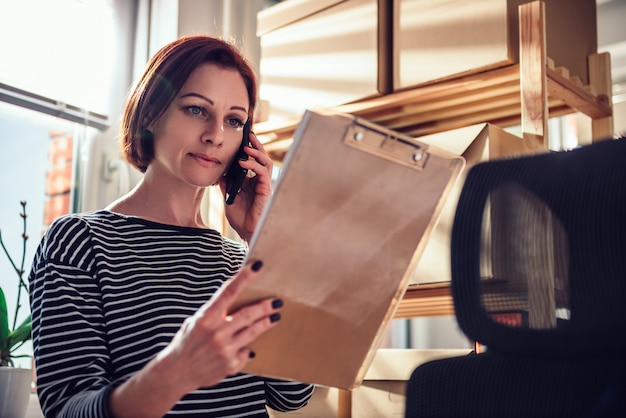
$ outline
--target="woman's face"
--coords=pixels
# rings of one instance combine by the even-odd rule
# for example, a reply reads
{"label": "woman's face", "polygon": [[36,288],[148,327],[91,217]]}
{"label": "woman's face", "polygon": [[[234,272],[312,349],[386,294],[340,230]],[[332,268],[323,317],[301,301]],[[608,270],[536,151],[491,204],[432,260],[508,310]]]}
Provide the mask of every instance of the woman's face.
{"label": "woman's face", "polygon": [[179,181],[197,187],[205,187],[216,183],[224,173],[235,154],[242,140],[243,126],[248,117],[248,96],[244,80],[236,70],[222,68],[214,64],[207,63],[194,70],[164,114],[150,127],[153,134],[154,146],[154,157],[147,171],[174,178]]}

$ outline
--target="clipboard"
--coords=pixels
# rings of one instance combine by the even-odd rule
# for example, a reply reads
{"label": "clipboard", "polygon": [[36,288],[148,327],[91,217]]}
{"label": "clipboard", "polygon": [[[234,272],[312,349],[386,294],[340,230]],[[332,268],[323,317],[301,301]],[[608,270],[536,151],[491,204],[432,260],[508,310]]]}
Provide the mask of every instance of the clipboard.
{"label": "clipboard", "polygon": [[360,385],[377,349],[405,291],[409,280],[451,188],[464,166],[463,158],[351,115],[322,110],[306,110],[294,134],[294,142],[287,153],[271,199],[250,242],[248,259],[264,261],[260,275],[240,296],[237,307],[267,297],[281,298],[285,302],[280,323],[257,339],[249,348],[257,354],[243,370],[248,373],[351,390]]}

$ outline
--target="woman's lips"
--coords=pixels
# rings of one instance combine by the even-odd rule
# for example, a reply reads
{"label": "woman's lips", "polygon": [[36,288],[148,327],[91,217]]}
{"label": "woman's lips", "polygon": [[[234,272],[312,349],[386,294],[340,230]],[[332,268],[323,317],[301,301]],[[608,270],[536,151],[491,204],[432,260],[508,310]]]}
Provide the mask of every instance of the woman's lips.
{"label": "woman's lips", "polygon": [[206,167],[213,167],[221,164],[220,160],[219,160],[215,158],[204,154],[194,153],[190,153],[189,155],[193,158],[200,164]]}

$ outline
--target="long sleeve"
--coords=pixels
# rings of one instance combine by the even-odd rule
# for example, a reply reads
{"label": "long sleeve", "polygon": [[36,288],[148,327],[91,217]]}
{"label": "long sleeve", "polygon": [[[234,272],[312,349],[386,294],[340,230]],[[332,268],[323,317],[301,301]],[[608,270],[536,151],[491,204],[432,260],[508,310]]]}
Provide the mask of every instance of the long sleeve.
{"label": "long sleeve", "polygon": [[93,275],[93,257],[89,232],[84,223],[74,217],[52,225],[38,249],[29,281],[30,287],[34,351],[36,361],[38,394],[46,417],[108,417],[107,398],[111,383],[109,377],[110,362],[103,316],[101,294]]}
{"label": "long sleeve", "polygon": [[[40,244],[29,276],[34,350],[38,379],[38,392],[46,417],[108,417],[108,396],[111,391],[140,370],[170,343],[186,318],[194,314],[225,282],[239,271],[245,258],[245,247],[220,235],[218,231],[165,225],[104,211],[66,216],[55,221]],[[258,376],[243,373],[227,377],[217,385],[196,390],[185,395],[166,416],[267,417],[267,406],[280,411],[297,409],[306,404],[312,392],[312,386],[299,383],[272,381]]]}

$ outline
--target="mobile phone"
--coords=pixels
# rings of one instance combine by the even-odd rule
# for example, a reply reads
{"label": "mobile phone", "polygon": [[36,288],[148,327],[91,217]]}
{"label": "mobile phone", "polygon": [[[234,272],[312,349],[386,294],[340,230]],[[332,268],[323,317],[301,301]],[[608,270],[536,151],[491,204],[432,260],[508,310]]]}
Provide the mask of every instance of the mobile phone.
{"label": "mobile phone", "polygon": [[248,159],[248,155],[245,153],[244,148],[246,145],[250,145],[249,138],[251,127],[250,117],[244,125],[242,141],[235,157],[227,171],[226,178],[226,186],[225,203],[229,205],[233,203],[242,186],[244,180],[247,175],[248,171],[247,169],[243,168],[239,165],[239,161],[244,161]]}

